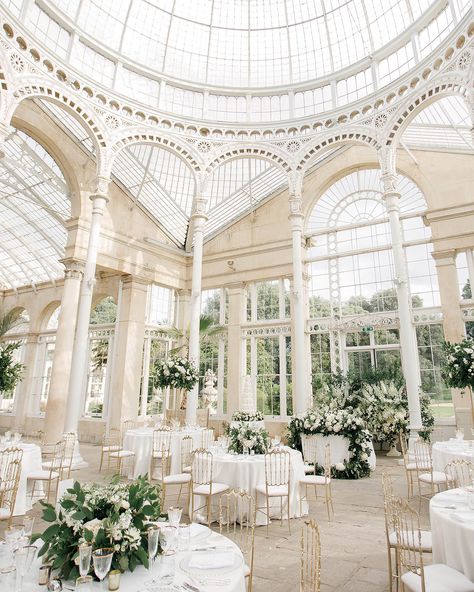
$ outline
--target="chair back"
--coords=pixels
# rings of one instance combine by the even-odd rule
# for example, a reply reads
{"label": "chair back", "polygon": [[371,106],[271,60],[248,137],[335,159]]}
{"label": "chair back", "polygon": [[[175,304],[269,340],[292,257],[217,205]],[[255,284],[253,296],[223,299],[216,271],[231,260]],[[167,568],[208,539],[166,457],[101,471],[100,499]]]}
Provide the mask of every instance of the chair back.
{"label": "chair back", "polygon": [[191,436],[184,436],[181,440],[181,472],[183,472],[185,468],[190,467],[192,464],[193,457],[192,453],[193,445],[193,440]]}
{"label": "chair back", "polygon": [[137,421],[133,420],[124,420],[122,424],[122,434],[125,435],[128,430],[137,429],[138,425]]}
{"label": "chair back", "polygon": [[63,471],[67,471],[69,477],[73,462],[76,439],[76,433],[70,432],[63,435],[64,446],[63,465],[62,464]]}
{"label": "chair back", "polygon": [[104,435],[102,441],[102,445],[105,447],[111,446],[115,446],[120,447],[121,445],[121,430],[114,428],[110,428]]}
{"label": "chair back", "polygon": [[191,468],[192,481],[194,485],[208,485],[212,483],[213,457],[211,452],[202,448],[193,451],[193,456]]}
{"label": "chair back", "polygon": [[300,551],[301,549],[300,568],[300,592],[320,592],[321,552],[321,548],[319,528],[315,521],[312,519],[305,521],[301,531]]}
{"label": "chair back", "polygon": [[382,474],[382,483],[384,503],[384,511],[385,525],[386,535],[388,539],[391,533],[395,532],[395,520],[393,504],[394,495],[393,494],[393,487],[392,480],[390,475],[384,471]]}
{"label": "chair back", "polygon": [[417,439],[414,444],[414,448],[415,460],[417,471],[428,472],[432,472],[432,463],[431,448],[430,444],[420,439]]}
{"label": "chair back", "polygon": [[248,587],[247,588],[248,592],[252,591],[254,552],[254,541],[256,510],[256,503],[254,498],[244,490],[239,491],[232,490],[221,495],[219,502],[219,532],[229,538],[238,545],[250,570]]}
{"label": "chair back", "polygon": [[153,454],[155,455],[159,454],[160,456],[164,451],[169,452],[170,448],[171,438],[171,433],[169,429],[165,428],[158,428],[153,430]]}
{"label": "chair back", "polygon": [[202,448],[206,450],[207,450],[213,445],[214,441],[214,429],[210,428],[212,429],[204,429],[202,433]]}
{"label": "chair back", "polygon": [[449,488],[458,488],[467,486],[472,484],[474,476],[474,466],[470,460],[464,459],[455,459],[448,463],[445,468],[445,472],[448,476],[448,480],[447,484]]}
{"label": "chair back", "polygon": [[331,450],[330,445],[328,442],[325,446],[324,453],[324,476],[326,480],[330,479],[331,475]]}
{"label": "chair back", "polygon": [[266,486],[276,486],[289,485],[290,477],[290,453],[286,450],[281,450],[273,450],[265,454],[265,468]]}
{"label": "chair back", "polygon": [[317,462],[317,438],[313,435],[302,435],[301,438],[303,458],[305,462],[315,465]]}
{"label": "chair back", "polygon": [[65,455],[66,443],[64,439],[62,439],[55,444],[53,450],[49,463],[48,467],[51,475],[54,471],[54,473],[59,473],[61,476],[61,472],[63,469]]}
{"label": "chair back", "polygon": [[399,559],[402,570],[410,571],[421,577],[421,592],[425,592],[425,586],[423,556],[421,541],[422,531],[421,533],[419,514],[410,505],[407,501],[400,498],[392,498],[392,503],[394,514],[394,522],[397,541],[397,546]]}
{"label": "chair back", "polygon": [[12,447],[0,452],[0,507],[9,511],[11,519],[15,506],[21,470],[21,464],[24,450]]}

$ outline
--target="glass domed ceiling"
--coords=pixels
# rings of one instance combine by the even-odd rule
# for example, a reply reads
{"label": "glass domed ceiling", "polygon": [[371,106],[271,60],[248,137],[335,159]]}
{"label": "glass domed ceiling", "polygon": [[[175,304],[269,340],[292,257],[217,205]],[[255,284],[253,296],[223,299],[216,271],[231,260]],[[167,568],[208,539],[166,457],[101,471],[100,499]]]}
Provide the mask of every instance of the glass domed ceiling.
{"label": "glass domed ceiling", "polygon": [[411,24],[440,2],[435,0],[304,0],[51,0],[46,5],[61,23],[67,23],[93,41],[110,51],[160,74],[181,81],[220,87],[261,88],[304,83],[337,72],[373,54],[402,34],[410,40],[409,29]]}

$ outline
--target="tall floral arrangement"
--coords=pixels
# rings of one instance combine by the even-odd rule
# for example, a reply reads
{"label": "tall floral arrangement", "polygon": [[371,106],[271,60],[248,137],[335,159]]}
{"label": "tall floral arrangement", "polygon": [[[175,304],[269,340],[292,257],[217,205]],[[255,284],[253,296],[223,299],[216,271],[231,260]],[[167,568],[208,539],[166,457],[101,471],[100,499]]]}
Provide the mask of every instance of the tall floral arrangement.
{"label": "tall floral arrangement", "polygon": [[40,538],[43,543],[38,554],[52,564],[52,568],[61,578],[74,579],[79,575],[75,560],[78,555],[78,546],[85,542],[90,543],[94,549],[102,547],[109,547],[114,549],[112,569],[128,570],[132,571],[139,565],[148,566],[147,545],[147,525],[159,518],[161,509],[159,488],[149,483],[145,477],[140,477],[133,482],[123,483],[116,477],[108,484],[81,484],[77,482],[62,496],[56,507],[43,502],[42,519],[50,524],[44,532],[33,535],[33,542]]}
{"label": "tall floral arrangement", "polygon": [[379,442],[383,442],[393,446],[396,442],[401,432],[406,433],[408,425],[408,417],[406,399],[403,388],[398,389],[392,381],[387,383],[382,381],[381,383],[364,385],[362,389],[360,406],[365,418],[367,428],[372,435],[373,439]]}
{"label": "tall floral arrangement", "polygon": [[164,360],[157,360],[155,363],[155,386],[161,388],[171,387],[188,391],[192,389],[198,381],[199,377],[198,371],[195,365],[187,358],[176,356],[172,356]]}
{"label": "tall floral arrangement", "polygon": [[229,450],[236,453],[241,454],[247,448],[254,451],[255,454],[263,454],[267,452],[270,446],[270,440],[268,432],[262,428],[255,428],[247,423],[240,423],[236,426],[226,428],[226,433],[229,438]]}
{"label": "tall floral arrangement", "polygon": [[445,362],[443,370],[443,377],[449,387],[456,388],[465,388],[469,387],[474,389],[474,340],[471,338],[467,338],[458,343],[445,342],[443,347],[445,355]]}

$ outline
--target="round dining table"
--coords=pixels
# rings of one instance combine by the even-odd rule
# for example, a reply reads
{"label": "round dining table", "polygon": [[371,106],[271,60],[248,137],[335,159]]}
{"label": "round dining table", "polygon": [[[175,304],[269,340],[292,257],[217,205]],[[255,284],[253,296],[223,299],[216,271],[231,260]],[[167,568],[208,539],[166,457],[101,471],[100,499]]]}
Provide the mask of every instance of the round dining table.
{"label": "round dining table", "polygon": [[[244,558],[238,546],[228,538],[209,529],[203,525],[191,524],[190,550],[177,552],[173,555],[174,561],[174,581],[170,586],[157,585],[151,589],[147,585],[151,578],[150,572],[142,566],[137,567],[133,572],[126,572],[121,575],[120,582],[120,592],[143,592],[151,590],[193,592],[193,588],[199,592],[245,592],[245,563]],[[39,568],[41,564],[41,560],[37,558],[25,578],[23,592],[35,592],[40,589],[38,582]],[[107,577],[102,588],[99,582],[94,582],[91,587],[91,592],[97,592],[108,589]],[[64,582],[63,590],[75,588],[73,582]],[[159,567],[160,557],[157,558],[156,577],[159,582]]]}
{"label": "round dining table", "polygon": [[469,496],[474,496],[474,492],[463,489],[452,489],[436,494],[430,501],[430,519],[432,536],[433,558],[433,563],[443,563],[463,573],[469,580],[474,581],[474,498],[469,505]]}
{"label": "round dining table", "polygon": [[474,441],[466,440],[453,439],[446,441],[435,442],[432,447],[432,455],[433,469],[441,472],[445,472],[445,468],[448,463],[454,460],[462,459],[470,461],[474,464]]}
{"label": "round dining table", "polygon": [[[135,456],[133,468],[131,466],[127,476],[129,479],[136,478],[140,475],[144,475],[149,472],[151,456],[153,449],[153,436],[154,428],[143,427],[135,429],[128,430],[124,437],[123,448],[134,452]],[[170,442],[170,453],[171,457],[170,474],[181,473],[181,442],[183,438],[187,436],[191,437],[193,441],[193,450],[202,446],[203,428],[199,427],[193,428],[186,428],[170,430],[171,437]]]}
{"label": "round dining table", "polygon": [[[210,449],[213,454],[212,479],[216,482],[228,485],[230,489],[245,491],[255,498],[257,506],[265,506],[265,497],[259,493],[257,500],[256,489],[257,485],[265,485],[265,455],[237,455],[224,452],[218,449]],[[299,482],[305,475],[304,464],[301,452],[287,447],[282,448],[290,452],[290,518],[296,518],[308,514],[308,505],[306,501],[302,502],[300,511],[300,491]],[[280,518],[280,498],[270,498],[270,518]],[[213,504],[211,515],[213,521],[218,520],[219,514],[218,497],[216,494]],[[256,525],[267,525],[267,518],[265,513],[257,510],[256,515]],[[205,506],[205,499],[201,496],[194,496],[194,508]],[[195,520],[206,522],[207,518],[204,514],[196,513]],[[283,519],[288,515],[284,506],[283,511]],[[191,513],[191,503],[189,510]]]}

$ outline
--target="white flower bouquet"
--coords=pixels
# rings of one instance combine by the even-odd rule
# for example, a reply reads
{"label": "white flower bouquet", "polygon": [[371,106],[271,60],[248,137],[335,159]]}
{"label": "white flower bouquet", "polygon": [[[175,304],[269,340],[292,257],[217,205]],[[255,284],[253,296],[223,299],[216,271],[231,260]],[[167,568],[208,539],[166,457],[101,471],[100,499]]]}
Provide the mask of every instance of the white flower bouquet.
{"label": "white flower bouquet", "polygon": [[254,428],[245,422],[233,427],[227,427],[226,434],[229,438],[229,451],[234,452],[239,454],[243,453],[246,448],[253,450],[255,454],[263,454],[267,452],[270,446],[270,438],[268,432],[262,428]]}
{"label": "white flower bouquet", "polygon": [[264,420],[264,415],[261,411],[251,412],[253,413],[242,411],[236,411],[232,416],[232,421],[239,422],[255,422]]}
{"label": "white flower bouquet", "polygon": [[182,389],[189,392],[195,385],[199,378],[198,370],[194,364],[186,358],[175,356],[162,360],[156,360],[154,370],[154,386],[161,388],[171,387],[172,388]]}

